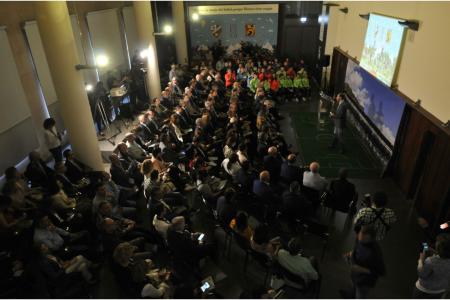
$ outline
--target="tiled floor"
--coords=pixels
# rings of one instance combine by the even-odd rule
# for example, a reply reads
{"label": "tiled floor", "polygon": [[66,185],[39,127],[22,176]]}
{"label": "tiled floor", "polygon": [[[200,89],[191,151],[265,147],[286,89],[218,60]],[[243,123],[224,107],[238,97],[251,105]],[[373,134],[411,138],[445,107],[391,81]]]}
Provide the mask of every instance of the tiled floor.
{"label": "tiled floor", "polygon": [[[419,246],[423,235],[420,228],[417,224],[417,217],[410,201],[406,199],[404,195],[390,178],[381,178],[368,180],[350,179],[356,186],[360,196],[366,193],[372,193],[378,190],[384,190],[389,196],[389,207],[394,209],[398,217],[398,221],[381,244],[388,274],[379,281],[377,285],[368,295],[372,298],[409,298],[416,278],[416,265],[419,252]],[[355,237],[351,220],[345,214],[337,212],[336,214],[321,215],[322,222],[329,225],[330,231],[330,237],[324,259],[319,263],[322,276],[322,284],[320,292],[320,298],[340,298],[339,289],[350,287],[349,272],[348,268],[342,257],[343,253],[351,250]],[[203,269],[204,275],[226,275],[217,284],[217,290],[224,298],[238,298],[242,290],[260,285],[264,278],[264,270],[250,259],[246,273],[243,272],[244,253],[238,248],[236,244],[232,243],[230,255],[207,260]],[[287,141],[293,145],[295,149],[298,144],[295,131],[289,124],[289,116],[287,112],[291,112],[296,109],[306,111],[317,111],[318,101],[310,101],[305,103],[290,103],[280,107],[280,112],[285,118],[282,122],[282,130]],[[211,217],[206,212],[201,211],[192,219],[196,231],[204,232],[216,239],[219,249],[223,254],[225,234],[221,229],[213,228]],[[102,271],[102,280],[96,296],[101,297],[117,297],[117,291],[110,286],[115,284],[107,268]],[[320,257],[323,244],[318,240],[311,237],[304,241],[305,254]],[[114,147],[107,142],[101,142],[101,149],[107,154]],[[194,206],[201,206],[199,202],[195,202]],[[122,137],[118,136],[116,140],[119,141]],[[145,219],[145,210],[143,214]]]}

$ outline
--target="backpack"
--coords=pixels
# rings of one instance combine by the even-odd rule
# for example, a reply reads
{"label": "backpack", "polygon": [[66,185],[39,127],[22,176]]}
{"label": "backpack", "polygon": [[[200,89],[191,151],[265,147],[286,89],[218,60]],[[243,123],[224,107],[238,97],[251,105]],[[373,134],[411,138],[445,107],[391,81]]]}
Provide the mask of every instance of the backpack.
{"label": "backpack", "polygon": [[382,217],[384,212],[385,212],[385,208],[383,208],[379,211],[375,210],[374,208],[370,207],[371,210],[375,212],[375,217],[372,221],[368,223],[364,223],[362,219],[359,219],[356,223],[354,227],[354,229],[355,233],[359,233],[360,230],[363,225],[370,225],[375,223],[377,221],[375,220],[380,220],[383,225],[385,226],[386,230],[386,232],[390,230],[391,226],[384,221]]}

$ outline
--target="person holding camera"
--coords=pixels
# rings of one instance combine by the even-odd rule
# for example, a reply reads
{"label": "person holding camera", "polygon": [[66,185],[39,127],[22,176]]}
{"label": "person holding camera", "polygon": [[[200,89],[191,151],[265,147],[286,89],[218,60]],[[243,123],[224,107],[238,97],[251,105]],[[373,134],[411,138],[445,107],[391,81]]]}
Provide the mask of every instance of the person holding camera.
{"label": "person holding camera", "polygon": [[379,241],[383,240],[386,234],[390,229],[392,224],[396,222],[397,218],[393,210],[385,207],[388,199],[386,193],[381,191],[375,193],[370,201],[370,206],[362,208],[359,210],[354,220],[355,227],[355,232],[358,233],[362,225],[371,225],[375,228],[376,232],[376,240]]}
{"label": "person holding camera", "polygon": [[437,236],[436,241],[435,250],[430,248],[425,243],[423,249],[419,256],[417,271],[418,273],[418,280],[416,281],[413,293],[413,298],[418,299],[437,299],[443,296],[450,284],[450,234],[446,233]]}

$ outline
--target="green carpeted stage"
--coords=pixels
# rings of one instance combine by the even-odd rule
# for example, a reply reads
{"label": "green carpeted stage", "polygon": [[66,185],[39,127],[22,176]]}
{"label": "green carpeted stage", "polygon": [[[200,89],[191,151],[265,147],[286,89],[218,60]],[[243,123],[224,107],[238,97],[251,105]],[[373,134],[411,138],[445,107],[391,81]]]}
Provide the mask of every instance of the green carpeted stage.
{"label": "green carpeted stage", "polygon": [[320,174],[328,178],[337,177],[340,168],[345,167],[349,170],[349,177],[367,179],[380,177],[381,171],[381,166],[367,149],[363,146],[363,142],[357,135],[354,129],[348,126],[344,132],[344,142],[346,151],[345,154],[340,154],[338,150],[332,150],[328,149],[333,137],[333,125],[329,117],[325,114],[321,114],[319,122],[318,112],[290,112],[291,120],[296,132],[299,145],[300,155],[306,165],[313,161],[318,161],[320,164]]}

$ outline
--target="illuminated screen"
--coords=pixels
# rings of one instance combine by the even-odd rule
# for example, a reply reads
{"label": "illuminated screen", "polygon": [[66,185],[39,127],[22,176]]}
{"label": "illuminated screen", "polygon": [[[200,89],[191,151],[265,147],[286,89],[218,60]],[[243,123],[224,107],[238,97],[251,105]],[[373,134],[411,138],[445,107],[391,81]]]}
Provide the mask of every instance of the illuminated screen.
{"label": "illuminated screen", "polygon": [[345,83],[346,90],[350,97],[356,101],[360,109],[370,121],[374,125],[389,143],[393,146],[395,141],[405,105],[404,101],[389,88],[380,81],[374,77],[351,60],[349,60],[347,65]]}
{"label": "illuminated screen", "polygon": [[399,19],[373,14],[371,13],[365,38],[364,46],[360,62],[360,66],[387,85],[391,86],[396,70],[399,54],[402,46],[404,34],[404,27],[398,23]]}

